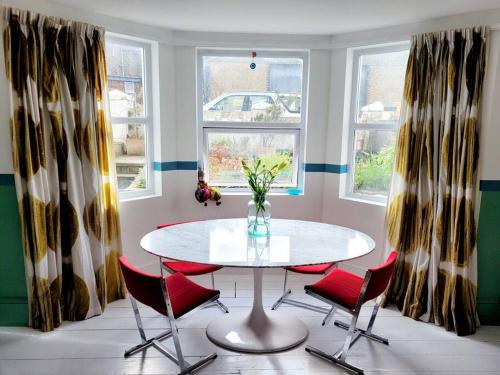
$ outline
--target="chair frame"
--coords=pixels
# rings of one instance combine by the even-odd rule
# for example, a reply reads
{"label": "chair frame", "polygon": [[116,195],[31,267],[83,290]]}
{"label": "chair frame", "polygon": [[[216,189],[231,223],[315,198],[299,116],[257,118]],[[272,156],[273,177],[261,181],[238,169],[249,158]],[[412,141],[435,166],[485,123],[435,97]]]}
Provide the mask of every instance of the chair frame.
{"label": "chair frame", "polygon": [[[271,309],[275,310],[282,304],[287,304],[293,306],[302,308],[321,313],[326,314],[325,318],[323,319],[322,326],[326,325],[330,320],[333,315],[335,308],[330,309],[296,300],[291,298],[286,297],[291,294],[291,289],[287,289],[287,282],[288,274],[289,270],[285,268],[285,275],[283,289],[283,293],[281,297],[272,305]],[[321,275],[326,275],[334,269],[337,268],[337,263],[334,263],[326,270]]]}
{"label": "chair frame", "polygon": [[362,306],[365,302],[365,297],[372,273],[369,269],[366,273],[358,299],[355,308],[352,310],[330,300],[306,289],[305,293],[332,306],[330,313],[330,319],[337,308],[353,316],[349,325],[338,320],[334,321],[334,325],[348,331],[346,338],[342,347],[334,353],[330,355],[314,347],[307,345],[305,350],[309,353],[329,361],[346,369],[360,375],[364,374],[363,370],[350,364],[346,361],[349,350],[361,336],[384,344],[389,345],[388,339],[371,333],[379,309],[381,298],[377,297],[376,302],[369,320],[366,330],[356,327]]}
{"label": "chair frame", "polygon": [[[139,311],[136,299],[129,293],[129,297],[133,310],[139,333],[142,342],[125,351],[124,357],[127,358],[136,353],[145,350],[151,346],[153,346],[160,352],[179,366],[180,370],[179,375],[187,374],[205,365],[217,357],[216,353],[211,354],[202,358],[198,362],[191,364],[185,360],[182,350],[179,337],[178,330],[171,303],[164,274],[162,269],[160,282],[167,313],[166,317],[170,329],[163,332],[158,335],[148,339],[145,334],[141,317]],[[181,317],[183,317],[215,303],[220,295],[216,295],[202,304],[198,306]],[[172,336],[175,349],[175,354],[159,342]]]}
{"label": "chair frame", "polygon": [[[217,299],[210,304],[204,307],[210,307],[215,306],[219,308],[225,313],[229,313],[229,308],[218,299]],[[168,258],[161,258],[160,260],[161,268],[166,271],[170,274],[174,274],[176,272],[171,269],[168,266],[164,265],[164,261]],[[210,272],[212,289],[215,289],[215,285],[214,272]]]}

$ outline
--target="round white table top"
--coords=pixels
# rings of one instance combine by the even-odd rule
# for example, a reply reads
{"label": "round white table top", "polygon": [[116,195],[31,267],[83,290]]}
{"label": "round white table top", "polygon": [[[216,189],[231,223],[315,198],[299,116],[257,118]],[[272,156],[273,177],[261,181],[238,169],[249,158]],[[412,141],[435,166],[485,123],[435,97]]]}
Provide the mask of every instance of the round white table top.
{"label": "round white table top", "polygon": [[375,243],[368,235],[352,229],[318,222],[280,219],[271,219],[270,237],[257,237],[247,236],[247,219],[219,219],[179,224],[150,232],[142,238],[140,245],[144,250],[158,256],[175,260],[229,267],[263,268],[311,265],[349,260],[366,255],[374,249]]}

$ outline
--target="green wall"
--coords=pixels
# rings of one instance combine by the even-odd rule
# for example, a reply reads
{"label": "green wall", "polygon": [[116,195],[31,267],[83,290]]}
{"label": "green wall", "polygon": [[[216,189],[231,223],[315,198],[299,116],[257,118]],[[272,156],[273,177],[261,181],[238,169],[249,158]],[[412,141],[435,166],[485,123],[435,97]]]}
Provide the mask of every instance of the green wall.
{"label": "green wall", "polygon": [[478,238],[478,292],[477,305],[482,325],[500,325],[500,191],[482,191]]}
{"label": "green wall", "polygon": [[13,175],[0,175],[0,325],[7,326],[26,326],[28,323],[28,307],[23,255],[18,208],[15,188],[13,179]]}

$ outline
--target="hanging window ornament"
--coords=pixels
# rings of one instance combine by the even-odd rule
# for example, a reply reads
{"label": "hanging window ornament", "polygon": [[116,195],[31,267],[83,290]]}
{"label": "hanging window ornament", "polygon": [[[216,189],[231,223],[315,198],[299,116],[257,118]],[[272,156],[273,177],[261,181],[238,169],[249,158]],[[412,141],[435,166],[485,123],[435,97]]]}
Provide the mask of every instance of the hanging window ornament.
{"label": "hanging window ornament", "polygon": [[250,69],[254,70],[256,67],[256,65],[255,60],[254,60],[257,55],[258,54],[254,51],[251,52],[252,62],[250,64]]}

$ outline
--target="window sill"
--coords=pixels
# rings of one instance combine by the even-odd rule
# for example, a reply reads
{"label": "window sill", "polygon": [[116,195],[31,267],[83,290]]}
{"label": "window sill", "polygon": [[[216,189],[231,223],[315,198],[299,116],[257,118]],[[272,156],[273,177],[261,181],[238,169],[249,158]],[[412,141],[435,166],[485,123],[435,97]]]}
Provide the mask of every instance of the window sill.
{"label": "window sill", "polygon": [[141,200],[154,198],[161,197],[161,194],[152,193],[151,191],[151,193],[147,193],[139,195],[134,195],[119,197],[119,203],[123,203]]}
{"label": "window sill", "polygon": [[[247,196],[251,198],[252,194],[251,192],[247,190],[229,189],[217,188],[220,193],[224,196]],[[291,194],[289,193],[285,190],[274,190],[276,191],[271,191],[266,195],[269,196],[288,196],[293,197],[300,196],[304,196],[304,194],[303,190],[298,194]]]}
{"label": "window sill", "polygon": [[358,195],[342,195],[338,198],[351,201],[359,203],[368,204],[378,206],[385,207],[387,206],[386,202],[383,202],[383,201],[366,198],[362,196]]}

